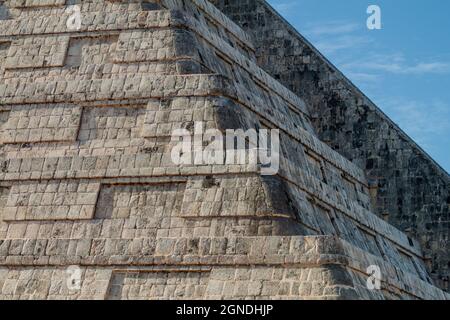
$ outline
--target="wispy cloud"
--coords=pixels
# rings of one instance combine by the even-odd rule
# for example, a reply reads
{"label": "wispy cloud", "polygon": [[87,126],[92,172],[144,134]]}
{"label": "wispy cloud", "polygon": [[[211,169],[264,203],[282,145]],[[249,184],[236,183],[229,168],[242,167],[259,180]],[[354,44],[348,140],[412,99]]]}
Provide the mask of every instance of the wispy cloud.
{"label": "wispy cloud", "polygon": [[308,28],[303,32],[305,33],[314,36],[336,35],[347,34],[355,31],[359,28],[358,24],[342,21],[327,22],[329,23],[315,25]]}
{"label": "wispy cloud", "polygon": [[381,76],[376,74],[361,72],[354,72],[348,71],[350,72],[345,72],[346,76],[353,81],[356,82],[373,83],[378,81],[379,79],[380,81]]}
{"label": "wispy cloud", "polygon": [[302,32],[303,34],[313,42],[318,49],[326,55],[333,54],[339,51],[352,48],[360,48],[374,41],[366,34],[358,34],[357,31],[361,29],[361,25],[350,21],[329,21],[327,22],[320,22],[307,25]]}
{"label": "wispy cloud", "polygon": [[363,45],[369,44],[372,40],[370,38],[361,36],[351,35],[343,35],[343,36],[321,39],[315,42],[317,49],[325,54],[325,55],[335,53],[340,50],[359,47]]}
{"label": "wispy cloud", "polygon": [[286,2],[277,3],[273,4],[274,9],[276,9],[281,15],[285,16],[291,14],[295,8],[299,7],[299,3],[295,1],[284,1]]}
{"label": "wispy cloud", "polygon": [[400,75],[413,75],[436,74],[443,74],[450,73],[450,63],[445,61],[428,61],[424,62],[408,63],[402,54],[390,54],[382,55],[379,54],[366,57],[362,59],[341,65],[342,68],[352,71],[365,71],[382,72]]}
{"label": "wispy cloud", "polygon": [[[310,26],[305,29],[304,33],[311,38],[318,49],[326,55],[333,54],[339,68],[353,81],[358,84],[363,84],[371,87],[380,85],[383,78],[391,74],[400,75],[416,75],[439,74],[450,72],[450,62],[432,60],[411,62],[401,53],[388,54],[372,53],[372,46],[374,42],[370,35],[365,35],[358,32],[360,25],[347,21],[335,21]],[[384,109],[393,120],[417,141],[425,147],[432,145],[435,136],[441,136],[450,135],[450,104],[439,101],[428,103],[405,99],[395,98],[379,102],[380,107]]]}
{"label": "wispy cloud", "polygon": [[[313,24],[306,27],[303,32],[315,45],[318,50],[329,56],[334,57],[337,61],[342,60],[337,66],[352,79],[356,81],[371,82],[381,79],[383,75],[389,74],[404,75],[450,74],[450,61],[431,60],[417,61],[409,61],[402,53],[370,54],[372,47],[375,42],[370,33],[366,32],[364,26],[350,21],[329,21],[331,22]],[[354,58],[357,52],[361,53],[359,58]],[[358,32],[362,30],[365,31],[364,33]]]}
{"label": "wispy cloud", "polygon": [[392,99],[379,101],[379,105],[404,131],[425,148],[432,148],[434,142],[438,137],[450,139],[450,104],[440,100],[437,100],[425,103],[425,102],[410,100],[402,98],[394,98]]}
{"label": "wispy cloud", "polygon": [[[283,16],[292,22],[306,38],[357,86],[376,102],[378,106],[412,138],[450,171],[450,151],[450,99],[445,89],[450,73],[450,57],[446,45],[439,42],[438,47],[433,47],[432,43],[423,38],[423,32],[415,38],[408,39],[411,33],[403,33],[391,24],[391,28],[383,28],[382,32],[370,31],[366,28],[364,12],[358,14],[338,14],[330,12],[315,14],[311,12],[307,15],[303,13],[305,9],[313,7],[314,0],[269,0]],[[438,35],[442,30],[438,29],[429,34],[432,40],[434,32]],[[425,55],[435,49],[433,57]],[[422,50],[425,42],[427,50]]]}

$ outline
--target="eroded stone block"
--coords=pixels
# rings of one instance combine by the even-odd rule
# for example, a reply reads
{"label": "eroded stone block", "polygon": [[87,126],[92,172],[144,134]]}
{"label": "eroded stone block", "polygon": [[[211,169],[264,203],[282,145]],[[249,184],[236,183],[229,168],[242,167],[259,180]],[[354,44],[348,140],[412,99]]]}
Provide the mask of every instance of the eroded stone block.
{"label": "eroded stone block", "polygon": [[43,7],[60,6],[64,5],[66,2],[66,0],[6,0],[5,2],[12,8],[32,8]]}
{"label": "eroded stone block", "polygon": [[77,106],[60,104],[61,105],[30,105],[14,106],[9,113],[7,121],[1,126],[0,137],[0,141],[4,143],[28,143],[45,142],[68,141],[76,141],[79,128],[82,108]]}
{"label": "eroded stone block", "polygon": [[107,295],[107,300],[138,299],[152,300],[173,299],[182,299],[188,297],[191,299],[200,299],[205,297],[206,288],[208,285],[209,272],[183,271],[174,272],[166,271],[144,271],[134,271],[130,270],[125,272],[113,272],[110,285]]}
{"label": "eroded stone block", "polygon": [[46,182],[30,182],[12,185],[8,199],[3,212],[3,220],[8,221],[18,221],[25,220],[29,221],[38,220],[72,220],[93,219],[98,195],[100,188],[100,184],[98,183],[71,181],[63,181],[54,180]]}
{"label": "eroded stone block", "polygon": [[52,36],[27,38],[22,38],[14,40],[11,45],[8,52],[4,67],[6,69],[40,68],[49,67],[63,67],[69,43],[69,36]]}
{"label": "eroded stone block", "polygon": [[126,107],[116,107],[84,108],[80,131],[78,137],[79,141],[98,140],[123,139],[133,139],[141,137],[141,131],[144,120],[145,109],[138,106],[128,106]]}
{"label": "eroded stone block", "polygon": [[[164,216],[168,217],[177,215],[181,208],[182,197],[185,186],[184,184],[177,184],[171,185],[165,184],[155,185],[125,185],[121,186],[109,185],[103,185],[101,189],[95,217],[98,219],[137,218],[147,218],[149,223],[147,227],[152,228],[158,227],[157,221]],[[150,221],[155,221],[154,225]]]}

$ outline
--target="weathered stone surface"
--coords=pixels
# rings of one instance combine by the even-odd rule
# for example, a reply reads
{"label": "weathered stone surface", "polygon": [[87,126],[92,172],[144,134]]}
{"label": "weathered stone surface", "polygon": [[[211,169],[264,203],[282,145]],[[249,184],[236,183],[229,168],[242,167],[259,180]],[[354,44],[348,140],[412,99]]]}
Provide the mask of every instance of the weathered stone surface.
{"label": "weathered stone surface", "polygon": [[450,176],[393,122],[301,35],[292,27],[264,0],[211,0],[214,4],[251,35],[256,49],[256,54],[259,65],[287,87],[304,99],[311,112],[311,119],[320,139],[365,170],[370,183],[375,213],[410,235],[419,239],[431,266],[431,275],[439,286],[449,291],[450,228],[449,224],[450,200]]}
{"label": "weathered stone surface", "polygon": [[[0,20],[0,138],[0,298],[7,299],[359,299],[447,299],[447,295],[434,286],[428,274],[420,244],[375,215],[365,172],[317,138],[307,104],[259,67],[250,37],[209,2],[203,0],[119,1],[93,0],[79,3],[83,23],[79,30],[68,30],[65,1],[6,1],[4,6],[12,12],[11,21]],[[228,129],[280,129],[280,169],[275,176],[261,176],[260,165],[177,165],[171,160],[172,130],[193,128],[199,121],[222,132]],[[373,291],[367,288],[367,267],[377,265],[382,273],[381,289]],[[80,264],[80,287],[73,289],[68,281],[67,267]],[[52,41],[64,34],[56,47]]]}

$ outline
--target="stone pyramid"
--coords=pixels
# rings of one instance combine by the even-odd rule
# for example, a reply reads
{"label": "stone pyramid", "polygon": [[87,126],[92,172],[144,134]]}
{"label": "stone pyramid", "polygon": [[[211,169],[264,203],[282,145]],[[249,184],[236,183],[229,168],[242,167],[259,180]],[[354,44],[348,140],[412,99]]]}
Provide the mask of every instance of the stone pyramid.
{"label": "stone pyramid", "polygon": [[[449,296],[435,286],[429,275],[419,243],[375,215],[365,172],[317,138],[305,102],[274,79],[258,66],[251,37],[209,2],[204,0],[115,1],[7,0],[0,3],[0,299],[408,299],[445,299]],[[225,164],[181,165],[173,163],[173,130],[194,128],[198,122],[224,133],[227,129],[278,129],[280,134],[279,169],[275,175],[261,175],[263,164]],[[370,288],[373,266],[380,271],[380,288]],[[78,12],[81,24],[73,20]]]}

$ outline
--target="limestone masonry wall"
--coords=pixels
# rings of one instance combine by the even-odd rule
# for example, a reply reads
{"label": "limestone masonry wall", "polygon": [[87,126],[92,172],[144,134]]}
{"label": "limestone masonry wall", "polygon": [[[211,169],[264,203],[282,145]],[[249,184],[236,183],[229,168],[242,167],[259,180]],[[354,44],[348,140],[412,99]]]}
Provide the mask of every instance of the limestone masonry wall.
{"label": "limestone masonry wall", "polygon": [[312,123],[320,139],[362,168],[367,174],[376,213],[410,235],[419,239],[428,259],[432,276],[442,288],[449,290],[450,232],[449,216],[450,210],[450,176],[395,124],[302,36],[263,0],[213,0],[212,2],[251,35],[255,46],[258,64],[284,85],[304,99],[310,111]]}
{"label": "limestone masonry wall", "polygon": [[[249,36],[209,2],[201,0],[121,1],[92,0],[88,1],[4,1],[0,25],[0,299],[313,299],[448,299],[448,295],[435,286],[428,272],[420,243],[373,214],[369,183],[363,170],[317,138],[306,103],[260,68]],[[280,129],[280,170],[274,176],[261,176],[261,164],[218,165],[178,165],[172,162],[171,152],[176,142],[171,139],[173,129],[193,129],[196,121],[223,132],[227,129]],[[82,26],[79,30],[68,30],[66,5],[75,3],[80,6]],[[380,290],[369,290],[366,285],[370,265],[378,265],[383,275]],[[81,288],[72,290],[67,284],[66,268],[74,265],[81,267]]]}

